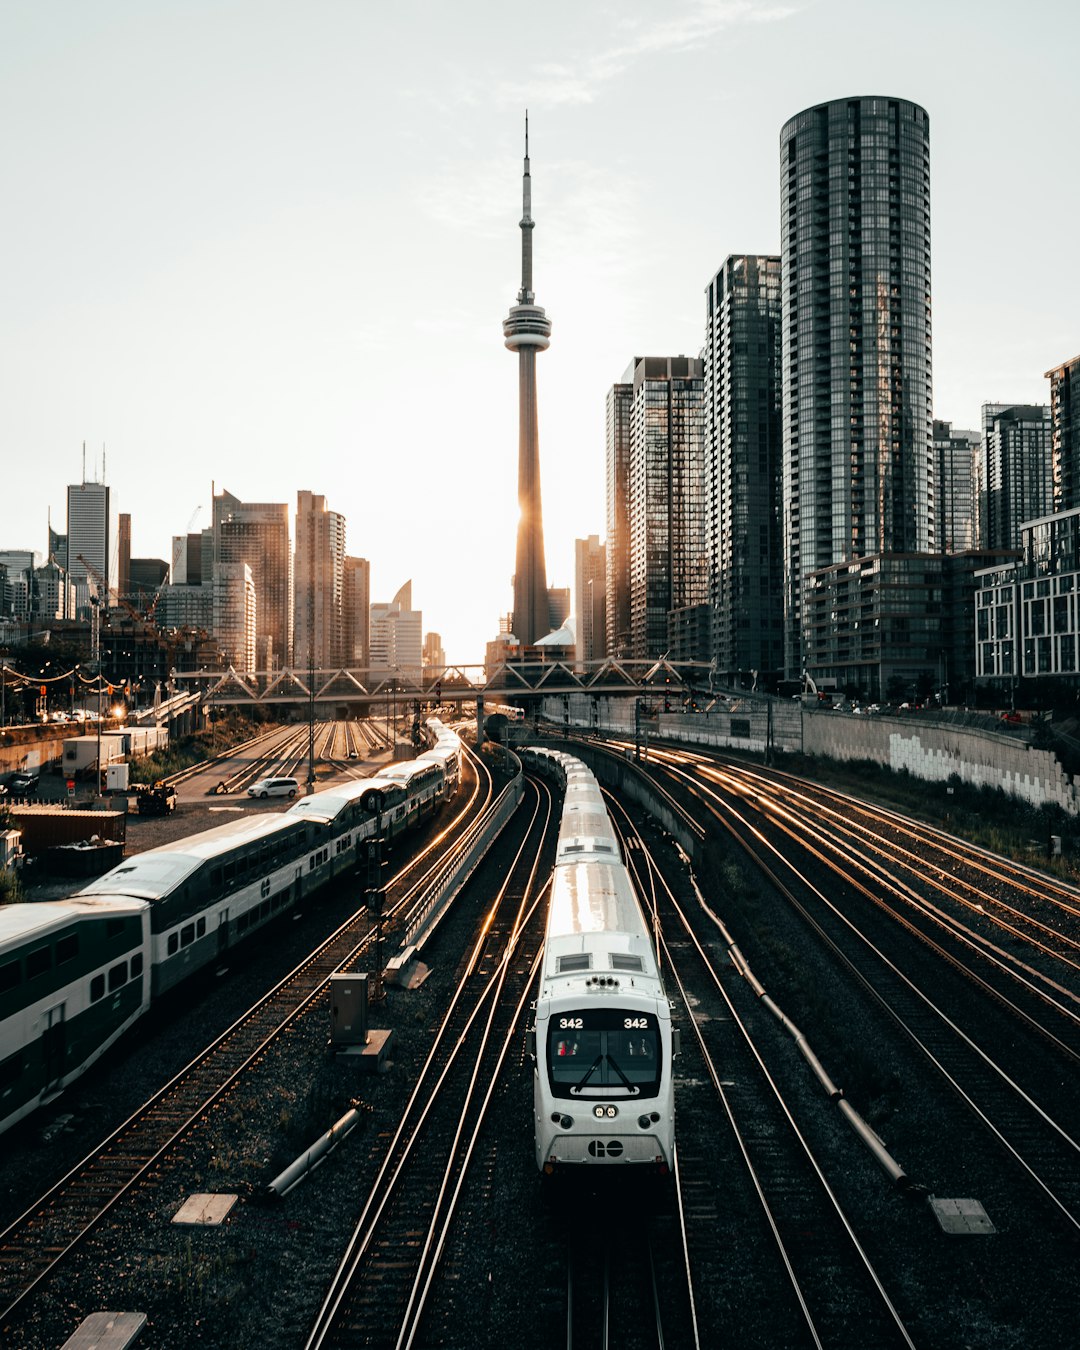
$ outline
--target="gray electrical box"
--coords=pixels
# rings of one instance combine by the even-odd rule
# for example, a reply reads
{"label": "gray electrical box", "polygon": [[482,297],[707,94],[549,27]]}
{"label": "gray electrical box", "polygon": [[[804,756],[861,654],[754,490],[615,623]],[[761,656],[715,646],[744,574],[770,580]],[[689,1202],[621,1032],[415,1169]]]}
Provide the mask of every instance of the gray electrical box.
{"label": "gray electrical box", "polygon": [[365,1045],[368,1040],[368,973],[334,973],[330,978],[331,1043],[335,1045]]}

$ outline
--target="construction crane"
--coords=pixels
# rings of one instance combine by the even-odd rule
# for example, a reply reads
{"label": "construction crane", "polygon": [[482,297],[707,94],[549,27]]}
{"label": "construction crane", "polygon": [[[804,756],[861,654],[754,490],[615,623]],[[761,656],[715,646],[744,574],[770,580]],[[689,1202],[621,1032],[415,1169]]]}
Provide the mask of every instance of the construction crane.
{"label": "construction crane", "polygon": [[150,611],[145,617],[123,596],[114,588],[108,586],[104,578],[90,561],[80,554],[76,557],[86,568],[88,576],[95,582],[99,598],[98,602],[121,608],[132,620],[144,630],[153,634],[162,648],[168,648],[168,644],[153,621],[151,615],[161,591],[160,587]]}

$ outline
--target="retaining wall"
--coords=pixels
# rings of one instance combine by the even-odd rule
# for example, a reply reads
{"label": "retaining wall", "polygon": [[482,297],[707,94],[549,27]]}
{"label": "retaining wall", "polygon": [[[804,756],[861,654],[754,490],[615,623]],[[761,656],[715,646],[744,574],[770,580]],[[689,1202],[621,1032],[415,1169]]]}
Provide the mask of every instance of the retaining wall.
{"label": "retaining wall", "polygon": [[[765,758],[770,751],[802,752],[843,761],[870,761],[896,771],[904,770],[924,781],[943,782],[955,776],[968,785],[998,789],[1033,805],[1055,804],[1071,815],[1080,815],[1080,792],[1053,752],[1035,748],[1021,737],[973,727],[960,727],[915,716],[860,716],[805,707],[799,700],[746,697],[705,713],[662,713],[640,720],[639,729],[645,743],[651,737],[716,749],[733,749]],[[571,727],[634,737],[635,729],[634,699],[573,694],[545,699],[544,716]]]}

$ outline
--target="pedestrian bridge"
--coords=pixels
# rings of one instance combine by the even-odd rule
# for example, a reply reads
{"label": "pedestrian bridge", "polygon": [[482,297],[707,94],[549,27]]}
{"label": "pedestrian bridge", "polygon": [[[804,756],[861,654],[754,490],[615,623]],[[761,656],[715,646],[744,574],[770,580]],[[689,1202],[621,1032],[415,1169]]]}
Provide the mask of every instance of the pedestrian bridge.
{"label": "pedestrian bridge", "polygon": [[414,670],[361,669],[307,670],[295,668],[273,671],[204,670],[173,673],[175,686],[200,694],[205,705],[278,708],[315,706],[319,712],[365,713],[375,704],[381,709],[397,701],[463,705],[481,697],[485,702],[513,702],[529,711],[543,698],[564,695],[688,697],[691,693],[707,697],[717,689],[714,670],[708,663],[659,660],[605,660],[588,663],[510,661],[488,671],[483,665],[451,665]]}

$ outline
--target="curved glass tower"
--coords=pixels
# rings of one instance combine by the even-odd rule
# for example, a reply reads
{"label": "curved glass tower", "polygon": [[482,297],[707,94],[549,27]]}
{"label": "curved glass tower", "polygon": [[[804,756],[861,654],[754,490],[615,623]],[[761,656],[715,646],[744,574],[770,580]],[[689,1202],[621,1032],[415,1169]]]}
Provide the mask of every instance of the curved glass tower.
{"label": "curved glass tower", "polygon": [[887,553],[925,553],[933,550],[929,124],[926,112],[914,103],[884,96],[835,100],[805,110],[789,120],[781,131],[782,262],[783,496],[785,515],[785,665],[793,676],[801,670],[804,647],[802,624],[805,579],[815,571],[854,559]]}

